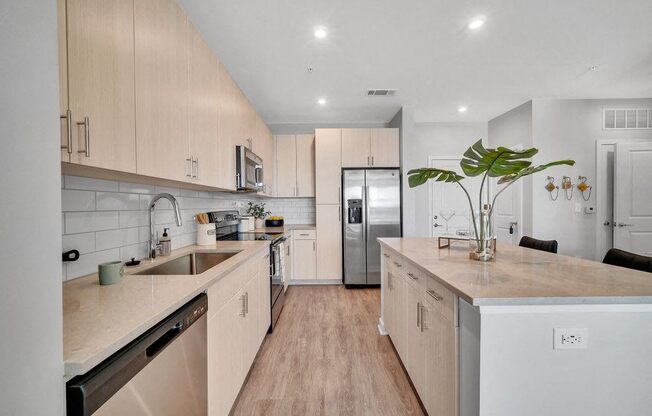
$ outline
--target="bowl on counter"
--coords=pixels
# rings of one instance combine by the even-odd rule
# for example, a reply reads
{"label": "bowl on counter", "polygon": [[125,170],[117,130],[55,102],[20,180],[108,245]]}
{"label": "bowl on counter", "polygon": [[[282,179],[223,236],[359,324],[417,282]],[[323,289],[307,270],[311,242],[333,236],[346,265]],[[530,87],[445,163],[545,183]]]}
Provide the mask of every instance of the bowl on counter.
{"label": "bowl on counter", "polygon": [[265,226],[268,227],[283,227],[284,223],[284,219],[266,219],[265,222]]}

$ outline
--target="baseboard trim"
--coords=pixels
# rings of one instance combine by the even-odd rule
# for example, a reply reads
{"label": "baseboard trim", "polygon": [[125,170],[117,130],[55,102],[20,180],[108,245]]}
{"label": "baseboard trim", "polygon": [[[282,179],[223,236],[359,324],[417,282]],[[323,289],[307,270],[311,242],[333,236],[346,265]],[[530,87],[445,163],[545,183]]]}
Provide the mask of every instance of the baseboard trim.
{"label": "baseboard trim", "polygon": [[342,283],[341,279],[318,279],[320,280],[312,279],[294,279],[289,281],[289,285],[341,285]]}
{"label": "baseboard trim", "polygon": [[384,323],[381,316],[379,319],[378,326],[378,330],[380,334],[380,335],[385,336],[389,335],[384,326]]}

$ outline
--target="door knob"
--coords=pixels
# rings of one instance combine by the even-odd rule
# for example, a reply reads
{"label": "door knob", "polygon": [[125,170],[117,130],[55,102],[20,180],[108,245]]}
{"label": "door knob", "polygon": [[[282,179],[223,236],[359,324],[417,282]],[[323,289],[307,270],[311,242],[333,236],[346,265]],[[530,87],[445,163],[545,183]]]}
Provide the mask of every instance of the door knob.
{"label": "door knob", "polygon": [[633,224],[629,224],[620,222],[616,224],[618,225],[616,226],[621,227],[628,227],[633,226]]}

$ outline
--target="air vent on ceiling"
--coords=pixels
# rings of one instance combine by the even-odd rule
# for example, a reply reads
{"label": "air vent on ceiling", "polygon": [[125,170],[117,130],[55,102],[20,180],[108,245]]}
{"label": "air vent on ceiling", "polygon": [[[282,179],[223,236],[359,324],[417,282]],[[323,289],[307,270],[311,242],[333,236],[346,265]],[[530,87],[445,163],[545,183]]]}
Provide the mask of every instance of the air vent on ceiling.
{"label": "air vent on ceiling", "polygon": [[397,90],[387,89],[369,89],[367,92],[367,96],[391,96],[395,94]]}
{"label": "air vent on ceiling", "polygon": [[617,109],[603,109],[603,129],[652,129],[652,108],[621,108]]}

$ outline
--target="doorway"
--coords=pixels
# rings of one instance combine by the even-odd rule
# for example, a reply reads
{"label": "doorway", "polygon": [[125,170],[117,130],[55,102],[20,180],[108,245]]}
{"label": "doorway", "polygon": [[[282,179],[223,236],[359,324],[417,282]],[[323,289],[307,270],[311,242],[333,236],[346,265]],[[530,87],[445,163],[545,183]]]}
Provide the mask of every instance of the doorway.
{"label": "doorway", "polygon": [[643,255],[652,256],[652,195],[649,191],[652,180],[652,140],[624,140],[616,141],[598,140],[597,144],[596,177],[597,192],[596,241],[596,260],[601,261],[610,248],[616,248]]}

